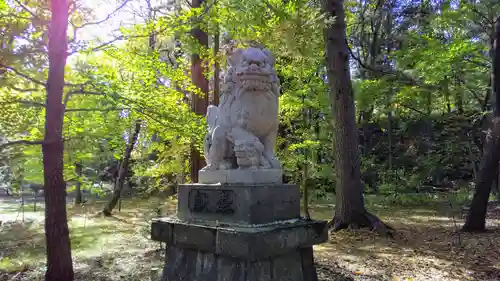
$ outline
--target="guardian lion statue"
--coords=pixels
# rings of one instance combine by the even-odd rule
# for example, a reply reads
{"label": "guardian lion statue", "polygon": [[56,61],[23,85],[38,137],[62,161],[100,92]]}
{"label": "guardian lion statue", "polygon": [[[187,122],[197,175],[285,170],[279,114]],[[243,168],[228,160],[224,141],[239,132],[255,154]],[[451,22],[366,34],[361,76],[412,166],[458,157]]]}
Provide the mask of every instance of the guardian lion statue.
{"label": "guardian lion statue", "polygon": [[278,117],[278,102],[280,87],[279,80],[274,69],[275,59],[267,49],[251,47],[246,49],[235,49],[227,56],[228,68],[223,82],[221,102],[219,107],[209,106],[207,110],[207,117],[208,133],[205,140],[204,152],[207,165],[201,171],[214,170],[251,169],[280,169],[280,164],[275,155],[274,150],[279,122]]}

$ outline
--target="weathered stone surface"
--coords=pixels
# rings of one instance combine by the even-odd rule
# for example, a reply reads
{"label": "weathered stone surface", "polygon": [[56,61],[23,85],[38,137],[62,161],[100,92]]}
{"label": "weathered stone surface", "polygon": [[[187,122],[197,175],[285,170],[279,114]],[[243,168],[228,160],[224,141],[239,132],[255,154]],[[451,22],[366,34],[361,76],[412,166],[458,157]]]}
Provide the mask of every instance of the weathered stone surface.
{"label": "weathered stone surface", "polygon": [[155,227],[155,223],[154,222],[151,226],[151,239],[155,241],[165,241],[163,242],[171,243],[172,239],[173,229],[174,224],[162,224],[161,227]]}
{"label": "weathered stone surface", "polygon": [[229,258],[222,256],[221,255],[218,259],[217,269],[218,273],[218,278],[213,280],[222,281],[245,281],[246,264],[244,260],[237,260]]}
{"label": "weathered stone surface", "polygon": [[211,280],[215,280],[218,271],[217,266],[217,262],[215,254],[211,253],[208,253],[197,251],[196,266],[194,273],[194,280],[199,281]]}
{"label": "weathered stone surface", "polygon": [[298,185],[276,184],[267,185],[263,184],[256,185],[236,184],[229,185],[221,184],[189,184],[185,185],[180,185],[178,191],[178,201],[177,216],[181,219],[191,221],[216,221],[222,224],[229,224],[246,225],[271,223],[276,221],[298,219],[300,218],[300,191]]}
{"label": "weathered stone surface", "polygon": [[164,269],[161,277],[161,281],[178,281],[182,280],[197,281],[201,281],[216,280],[217,272],[216,256],[212,253],[206,253],[173,246],[169,246],[166,251],[166,260]]}
{"label": "weathered stone surface", "polygon": [[263,227],[246,227],[232,228],[216,226],[190,224],[175,218],[164,218],[153,221],[153,231],[159,233],[163,233],[164,237],[154,237],[158,241],[163,241],[170,245],[178,247],[183,247],[195,250],[211,252],[218,255],[251,261],[256,261],[270,258],[289,253],[298,249],[307,247],[325,242],[328,237],[326,221],[300,221],[293,223],[281,224]]}
{"label": "weathered stone surface", "polygon": [[[277,256],[273,258],[256,261],[251,261],[243,259],[237,259],[220,255],[187,249],[174,246],[169,246],[166,251],[166,263],[160,280],[163,281],[317,281],[311,272],[314,270],[312,257],[308,255],[312,253],[312,248],[307,248],[311,251],[304,251],[304,249],[296,249],[284,255]],[[305,264],[304,260],[309,260]]]}
{"label": "weathered stone surface", "polygon": [[[239,182],[250,183],[263,182],[261,178],[254,176],[254,170],[281,169],[279,162],[276,158],[274,150],[278,127],[278,114],[279,80],[274,68],[275,60],[269,51],[265,49],[252,47],[247,49],[238,49],[231,51],[228,57],[228,68],[224,81],[223,93],[219,107],[209,105],[207,112],[208,133],[205,139],[205,157],[207,164],[201,171],[232,170],[240,168],[237,173],[200,173],[200,182],[204,183],[225,182]],[[266,182],[281,183],[281,179],[274,173],[264,174]]]}
{"label": "weathered stone surface", "polygon": [[198,174],[199,183],[206,184],[220,183],[235,184],[274,184],[281,184],[282,182],[283,173],[281,169],[257,169],[253,170],[245,169],[241,170],[235,169],[230,170],[200,170]]}
{"label": "weathered stone surface", "polygon": [[197,252],[193,250],[179,248],[174,246],[169,246],[167,250],[166,256],[166,260],[162,278],[162,281],[194,280],[193,269],[195,269],[196,258]]}
{"label": "weathered stone surface", "polygon": [[222,229],[218,231],[216,245],[216,249],[217,253],[234,257],[255,260],[263,259],[287,253],[293,249],[315,245],[325,242],[327,238],[327,229],[326,222],[300,222],[295,224],[277,226],[253,231],[229,230]]}
{"label": "weathered stone surface", "polygon": [[272,261],[273,281],[291,281],[289,280],[298,281],[304,281],[301,263],[301,254],[299,250],[294,252],[287,255],[278,256],[277,258]]}
{"label": "weathered stone surface", "polygon": [[314,258],[313,247],[311,246],[312,247],[308,247],[302,248],[300,249],[302,272],[303,270],[304,281],[318,281],[318,278],[316,269],[314,263]]}
{"label": "weathered stone surface", "polygon": [[271,261],[269,260],[263,260],[259,261],[253,262],[248,262],[248,271],[247,280],[271,281],[272,279],[271,265]]}
{"label": "weathered stone surface", "polygon": [[173,228],[173,237],[172,244],[180,246],[187,248],[192,248],[197,250],[210,252],[214,252],[215,248],[216,234],[217,230],[213,228],[197,227],[193,227],[189,225],[180,224],[176,224]]}
{"label": "weathered stone surface", "polygon": [[153,220],[151,224],[151,238],[153,241],[157,241],[166,242],[167,245],[171,245],[173,241],[173,228],[175,224],[170,222],[170,220],[166,221],[165,222],[165,218],[163,219]]}

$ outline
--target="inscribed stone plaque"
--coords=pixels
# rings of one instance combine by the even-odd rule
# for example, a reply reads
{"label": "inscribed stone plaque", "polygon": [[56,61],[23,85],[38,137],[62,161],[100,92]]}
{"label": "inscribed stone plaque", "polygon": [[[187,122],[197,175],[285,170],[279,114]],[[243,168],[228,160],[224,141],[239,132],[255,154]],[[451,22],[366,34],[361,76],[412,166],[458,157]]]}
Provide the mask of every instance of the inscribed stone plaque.
{"label": "inscribed stone plaque", "polygon": [[189,193],[189,210],[194,213],[221,214],[226,215],[230,215],[236,212],[235,195],[232,190],[220,190],[198,189],[192,189]]}

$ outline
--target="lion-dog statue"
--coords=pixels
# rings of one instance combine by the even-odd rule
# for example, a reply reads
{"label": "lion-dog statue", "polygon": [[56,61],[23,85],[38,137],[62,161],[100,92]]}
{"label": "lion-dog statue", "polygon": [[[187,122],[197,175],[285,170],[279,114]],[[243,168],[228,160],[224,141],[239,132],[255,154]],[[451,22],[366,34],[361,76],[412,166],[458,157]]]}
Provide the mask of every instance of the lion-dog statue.
{"label": "lion-dog statue", "polygon": [[205,157],[207,164],[202,170],[258,169],[280,169],[280,164],[276,157],[274,150],[279,122],[278,117],[278,102],[280,87],[279,80],[274,69],[275,59],[268,49],[254,47],[244,49],[236,49],[227,55],[228,67],[223,82],[221,101],[219,107],[211,105],[207,110],[207,117],[208,133],[205,140]]}

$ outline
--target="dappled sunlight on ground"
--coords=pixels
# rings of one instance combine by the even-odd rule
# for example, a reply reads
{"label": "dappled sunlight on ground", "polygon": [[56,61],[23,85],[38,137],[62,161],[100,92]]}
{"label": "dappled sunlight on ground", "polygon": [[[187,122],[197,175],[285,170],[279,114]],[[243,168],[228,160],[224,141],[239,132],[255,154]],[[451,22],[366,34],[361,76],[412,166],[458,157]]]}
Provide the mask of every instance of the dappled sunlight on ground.
{"label": "dappled sunlight on ground", "polygon": [[[478,280],[487,281],[500,280],[500,220],[496,209],[491,210],[488,221],[491,231],[480,234],[461,233],[459,229],[463,223],[461,211],[452,211],[443,207],[424,207],[414,208],[392,207],[379,207],[370,205],[368,208],[397,230],[394,239],[383,238],[368,230],[345,230],[330,234],[329,242],[314,247],[320,281],[335,280],[438,280],[447,281]],[[105,201],[94,201],[78,206],[69,205],[68,210],[73,259],[78,280],[147,280],[161,269],[164,257],[160,248],[166,246],[150,240],[150,218],[175,214],[176,200],[152,198],[149,199],[123,200],[120,211],[115,210],[112,217],[105,217],[99,214],[104,206]],[[34,280],[43,274],[45,259],[45,246],[43,228],[43,211],[31,212],[36,219],[31,220],[25,208],[25,223],[21,222],[16,206],[0,204],[0,209],[13,211],[2,213],[6,219],[0,229],[0,281],[5,276],[10,280]],[[330,219],[333,214],[333,204],[311,204],[311,214],[314,219]]]}
{"label": "dappled sunlight on ground", "polygon": [[[381,237],[367,230],[345,230],[335,233],[331,233],[329,242],[315,247],[317,259],[321,262],[335,261],[337,265],[357,275],[375,274],[383,280],[436,280],[444,281],[467,280],[500,280],[500,228],[500,219],[488,219],[488,225],[497,227],[486,233],[476,234],[463,233],[458,230],[463,224],[463,220],[459,219],[459,215],[446,217],[439,211],[419,212],[418,216],[414,210],[392,210],[392,215],[379,215],[382,219],[398,231],[393,239]],[[371,280],[362,278],[359,280]]]}
{"label": "dappled sunlight on ground", "polygon": [[[163,259],[158,251],[160,244],[150,240],[150,220],[159,214],[163,215],[175,212],[175,201],[153,198],[145,200],[123,200],[121,211],[115,210],[113,217],[105,217],[99,214],[105,203],[100,201],[89,202],[80,206],[69,205],[68,212],[73,259],[77,273],[83,276],[81,280],[127,280],[128,276],[141,276],[145,277],[136,280],[148,280],[151,268],[160,267]],[[21,222],[21,216],[16,218],[17,213],[7,213],[0,229],[0,280],[2,280],[2,272],[15,272],[28,270],[26,274],[14,280],[34,280],[38,275],[42,276],[44,270],[40,270],[45,264],[45,238],[43,228],[43,211],[34,213],[40,220],[29,220],[25,211],[25,222]]]}
{"label": "dappled sunlight on ground", "polygon": [[44,215],[43,210],[40,206],[40,204],[35,205],[32,203],[27,203],[23,206],[18,198],[14,197],[2,196],[0,199],[0,222],[6,222],[20,220],[29,220],[44,221]]}

